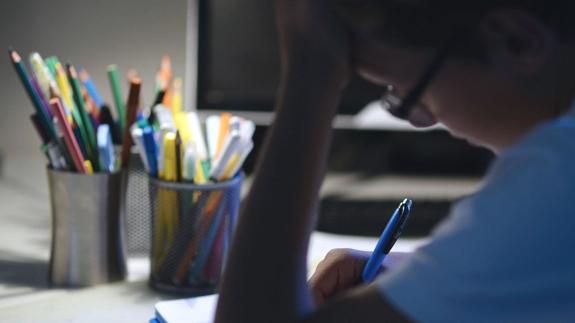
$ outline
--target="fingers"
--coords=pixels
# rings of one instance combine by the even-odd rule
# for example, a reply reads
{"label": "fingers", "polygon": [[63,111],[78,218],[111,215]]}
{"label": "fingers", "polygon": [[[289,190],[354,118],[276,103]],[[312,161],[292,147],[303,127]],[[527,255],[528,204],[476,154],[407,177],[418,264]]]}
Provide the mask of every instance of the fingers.
{"label": "fingers", "polygon": [[333,249],[326,256],[319,264],[316,270],[309,281],[309,286],[316,305],[324,303],[326,299],[330,298],[339,293],[355,286],[360,280],[363,267],[369,256],[369,252],[365,252],[349,249]]}

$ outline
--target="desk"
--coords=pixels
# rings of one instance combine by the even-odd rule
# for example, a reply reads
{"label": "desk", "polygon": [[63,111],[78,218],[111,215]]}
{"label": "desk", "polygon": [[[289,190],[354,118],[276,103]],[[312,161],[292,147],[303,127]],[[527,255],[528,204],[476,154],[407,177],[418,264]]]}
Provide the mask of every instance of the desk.
{"label": "desk", "polygon": [[[0,183],[0,321],[25,323],[30,322],[80,322],[84,323],[97,322],[145,322],[154,316],[154,303],[174,297],[160,294],[148,288],[147,283],[149,263],[146,258],[130,258],[128,263],[129,277],[125,282],[116,283],[81,289],[51,289],[47,284],[48,265],[50,242],[50,213],[45,171],[42,164],[37,161],[19,161],[7,166],[7,170]],[[372,238],[342,236],[315,232],[312,236],[309,257],[310,267],[314,267],[328,250],[342,247],[368,250],[374,247],[376,239]],[[399,251],[409,251],[426,241],[423,239],[399,240],[394,250]],[[15,177],[18,168],[27,170],[26,176]]]}

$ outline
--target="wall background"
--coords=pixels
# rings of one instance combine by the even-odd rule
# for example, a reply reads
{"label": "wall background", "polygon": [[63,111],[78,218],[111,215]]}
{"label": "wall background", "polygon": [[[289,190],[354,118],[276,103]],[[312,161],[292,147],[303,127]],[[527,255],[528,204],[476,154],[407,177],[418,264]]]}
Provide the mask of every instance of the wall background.
{"label": "wall background", "polygon": [[40,142],[29,120],[34,110],[25,93],[10,62],[6,49],[11,45],[27,60],[31,51],[37,51],[44,57],[55,55],[63,62],[70,62],[77,66],[83,66],[88,70],[105,100],[112,104],[105,68],[111,63],[118,64],[123,81],[124,93],[128,93],[125,74],[129,68],[137,69],[143,81],[143,99],[146,106],[151,102],[153,95],[154,79],[161,57],[165,53],[171,56],[175,75],[185,77],[186,27],[186,0],[123,0],[119,1],[57,0],[48,1],[30,0],[14,1],[0,1],[0,54],[0,76],[0,153],[4,156],[5,172],[9,172],[11,164],[25,162],[42,165],[44,157],[39,150]]}

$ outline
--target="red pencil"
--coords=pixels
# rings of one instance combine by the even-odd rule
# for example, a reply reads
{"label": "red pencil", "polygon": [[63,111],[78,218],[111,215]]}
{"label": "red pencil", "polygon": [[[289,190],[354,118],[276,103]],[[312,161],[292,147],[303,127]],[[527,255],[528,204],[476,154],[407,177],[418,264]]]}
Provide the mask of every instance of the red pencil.
{"label": "red pencil", "polygon": [[58,121],[59,127],[64,137],[69,153],[73,160],[75,168],[78,172],[83,173],[87,173],[81,151],[78,143],[74,135],[69,123],[67,122],[65,113],[59,99],[57,98],[52,98],[49,103]]}

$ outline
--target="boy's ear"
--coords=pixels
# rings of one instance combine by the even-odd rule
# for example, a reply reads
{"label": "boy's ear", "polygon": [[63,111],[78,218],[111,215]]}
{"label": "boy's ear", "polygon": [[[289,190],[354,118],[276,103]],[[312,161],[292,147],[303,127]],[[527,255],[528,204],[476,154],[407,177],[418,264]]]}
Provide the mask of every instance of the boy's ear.
{"label": "boy's ear", "polygon": [[537,18],[527,11],[519,9],[499,9],[489,13],[484,17],[479,25],[479,36],[483,43],[486,55],[491,64],[498,66],[519,75],[530,75],[537,74],[548,62],[557,44],[556,38],[552,31]]}

